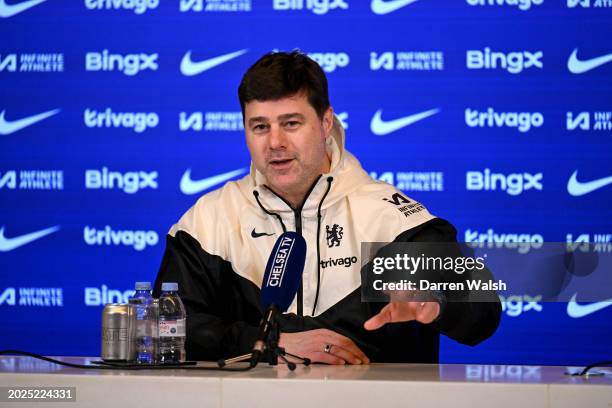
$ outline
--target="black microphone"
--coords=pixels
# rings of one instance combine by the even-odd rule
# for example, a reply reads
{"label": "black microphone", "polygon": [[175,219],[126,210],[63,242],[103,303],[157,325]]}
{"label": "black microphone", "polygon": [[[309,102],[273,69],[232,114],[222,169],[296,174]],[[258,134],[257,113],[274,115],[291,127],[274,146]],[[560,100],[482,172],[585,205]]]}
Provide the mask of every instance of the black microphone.
{"label": "black microphone", "polygon": [[294,232],[285,232],[278,239],[273,248],[267,263],[261,289],[260,302],[265,311],[260,326],[257,340],[254,345],[250,362],[251,367],[255,366],[263,353],[269,333],[278,313],[284,312],[288,309],[297,293],[301,280],[305,263],[306,251],[306,242],[302,236]]}

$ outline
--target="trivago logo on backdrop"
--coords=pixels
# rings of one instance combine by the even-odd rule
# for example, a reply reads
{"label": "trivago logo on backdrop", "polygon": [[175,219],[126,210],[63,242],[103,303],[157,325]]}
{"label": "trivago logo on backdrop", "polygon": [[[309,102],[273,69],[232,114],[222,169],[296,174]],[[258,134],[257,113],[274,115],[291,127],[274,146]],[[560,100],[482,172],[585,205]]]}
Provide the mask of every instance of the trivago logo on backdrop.
{"label": "trivago logo on backdrop", "polygon": [[540,112],[502,112],[496,111],[493,107],[489,107],[482,111],[477,109],[467,108],[465,111],[465,122],[467,126],[474,128],[516,128],[519,132],[524,133],[528,132],[533,128],[540,128],[544,123],[544,115]]}
{"label": "trivago logo on backdrop", "polygon": [[141,133],[149,129],[157,127],[159,123],[159,115],[155,112],[118,112],[114,111],[109,107],[99,110],[91,108],[86,108],[83,116],[85,125],[89,128],[114,129],[121,128],[131,129],[136,133]]}
{"label": "trivago logo on backdrop", "polygon": [[156,246],[159,241],[159,236],[157,232],[153,230],[145,230],[117,229],[107,225],[102,228],[87,226],[84,227],[83,234],[84,242],[89,246],[101,246],[122,247],[120,246],[130,247],[137,251],[142,251],[148,247]]}
{"label": "trivago logo on backdrop", "polygon": [[130,10],[139,15],[143,14],[148,11],[158,8],[161,0],[90,0],[86,0],[84,2],[86,9],[91,10]]}

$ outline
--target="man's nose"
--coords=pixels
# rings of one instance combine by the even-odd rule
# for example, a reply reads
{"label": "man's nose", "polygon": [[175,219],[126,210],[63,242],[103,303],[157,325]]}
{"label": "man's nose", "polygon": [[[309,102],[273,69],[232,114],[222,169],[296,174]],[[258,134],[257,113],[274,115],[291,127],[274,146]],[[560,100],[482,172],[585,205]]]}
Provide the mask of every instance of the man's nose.
{"label": "man's nose", "polygon": [[272,126],[270,131],[269,140],[269,145],[270,149],[274,150],[286,148],[288,140],[285,132],[282,127],[276,126]]}

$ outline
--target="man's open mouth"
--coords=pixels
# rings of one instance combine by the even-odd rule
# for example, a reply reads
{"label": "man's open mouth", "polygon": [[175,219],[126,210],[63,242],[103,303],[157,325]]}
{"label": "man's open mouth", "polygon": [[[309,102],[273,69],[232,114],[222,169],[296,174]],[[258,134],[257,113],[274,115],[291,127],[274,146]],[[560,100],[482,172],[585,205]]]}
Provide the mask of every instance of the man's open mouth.
{"label": "man's open mouth", "polygon": [[274,166],[280,166],[289,164],[293,159],[277,159],[273,160],[269,160],[271,161],[269,163]]}

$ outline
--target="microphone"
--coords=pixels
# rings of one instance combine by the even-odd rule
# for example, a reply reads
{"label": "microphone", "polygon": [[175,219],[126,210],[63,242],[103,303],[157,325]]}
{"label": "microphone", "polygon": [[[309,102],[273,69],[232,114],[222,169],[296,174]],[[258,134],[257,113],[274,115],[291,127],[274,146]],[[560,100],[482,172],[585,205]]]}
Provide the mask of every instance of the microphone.
{"label": "microphone", "polygon": [[291,304],[299,288],[305,263],[306,251],[306,242],[302,236],[294,232],[285,232],[278,239],[273,248],[267,263],[261,289],[260,302],[263,308],[266,309],[259,328],[258,338],[253,348],[250,362],[251,368],[257,364],[265,348],[267,338],[279,312],[285,312]]}

